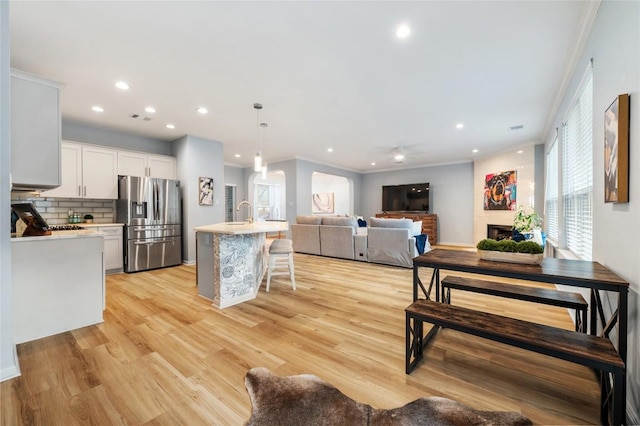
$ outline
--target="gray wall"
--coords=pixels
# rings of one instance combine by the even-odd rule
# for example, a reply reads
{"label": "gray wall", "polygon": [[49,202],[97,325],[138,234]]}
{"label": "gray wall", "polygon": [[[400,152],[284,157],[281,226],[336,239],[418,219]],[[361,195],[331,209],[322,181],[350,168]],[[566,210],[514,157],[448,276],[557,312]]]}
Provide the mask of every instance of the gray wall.
{"label": "gray wall", "polygon": [[225,165],[224,168],[224,181],[225,185],[235,185],[237,188],[236,193],[236,197],[238,202],[246,198],[247,188],[244,181],[244,169],[240,167]]}
{"label": "gray wall", "polygon": [[473,170],[473,163],[456,164],[365,174],[362,178],[362,189],[360,193],[361,209],[362,214],[366,219],[381,212],[382,194],[382,186],[388,185],[430,182],[430,213],[438,214],[438,244],[467,245],[473,245],[473,202],[474,198],[473,191],[474,177]]}
{"label": "gray wall", "polygon": [[62,139],[111,147],[164,155],[171,155],[171,142],[122,132],[115,130],[106,129],[73,122],[72,121],[62,120]]}
{"label": "gray wall", "polygon": [[[603,264],[630,282],[628,323],[627,410],[629,424],[640,424],[640,267],[640,168],[640,85],[640,2],[616,2],[608,1],[601,3],[593,26],[553,124],[551,128],[560,127],[591,57],[593,60],[594,113],[593,128],[594,147],[593,156],[594,166],[593,219],[593,260]],[[631,102],[630,159],[630,202],[622,204],[604,204],[604,151],[603,146],[604,124],[604,112],[616,96],[625,93],[629,93]],[[618,302],[605,295],[603,302],[610,314],[612,307]],[[555,135],[555,129],[547,135],[547,143],[552,142]]]}
{"label": "gray wall", "polygon": [[[177,169],[182,191],[183,227],[183,262],[188,263],[194,263],[196,259],[195,246],[195,234],[194,227],[224,222],[224,187],[225,179],[224,170],[223,143],[187,135],[173,142],[171,154],[177,157]],[[213,206],[199,206],[199,192],[198,183],[199,177],[210,177],[214,179]]]}
{"label": "gray wall", "polygon": [[0,222],[6,226],[0,226],[0,381],[19,375],[18,361],[13,342],[13,327],[12,290],[10,229],[8,225],[10,218],[10,197],[9,178],[11,162],[10,137],[10,70],[9,61],[10,51],[9,10],[9,2],[1,1],[0,6],[0,183],[0,203],[3,207],[0,211]]}

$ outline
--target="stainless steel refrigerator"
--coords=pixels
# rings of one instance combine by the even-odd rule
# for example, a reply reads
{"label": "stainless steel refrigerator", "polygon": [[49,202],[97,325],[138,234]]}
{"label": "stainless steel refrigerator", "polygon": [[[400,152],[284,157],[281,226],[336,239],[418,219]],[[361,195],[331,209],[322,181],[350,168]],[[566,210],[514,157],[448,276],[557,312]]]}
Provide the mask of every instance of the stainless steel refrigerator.
{"label": "stainless steel refrigerator", "polygon": [[173,180],[144,177],[126,176],[118,176],[118,196],[116,214],[116,221],[125,224],[124,261],[125,272],[134,272],[176,265],[181,263],[182,259],[181,250],[181,218],[179,181]]}

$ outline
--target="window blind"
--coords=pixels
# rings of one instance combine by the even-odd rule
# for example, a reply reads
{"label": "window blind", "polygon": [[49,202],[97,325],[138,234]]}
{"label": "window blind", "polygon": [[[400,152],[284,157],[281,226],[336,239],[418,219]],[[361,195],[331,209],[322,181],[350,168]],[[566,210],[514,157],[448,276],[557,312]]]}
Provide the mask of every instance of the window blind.
{"label": "window blind", "polygon": [[570,110],[563,128],[561,157],[562,155],[562,176],[563,228],[565,235],[567,248],[583,260],[592,260],[592,203],[593,181],[593,138],[592,131],[593,109],[593,82],[591,69],[589,69],[575,103]]}
{"label": "window blind", "polygon": [[558,150],[558,140],[557,136],[546,156],[546,169],[545,174],[546,178],[545,187],[545,231],[548,238],[553,241],[558,242],[559,236],[558,209],[559,200],[558,199]]}

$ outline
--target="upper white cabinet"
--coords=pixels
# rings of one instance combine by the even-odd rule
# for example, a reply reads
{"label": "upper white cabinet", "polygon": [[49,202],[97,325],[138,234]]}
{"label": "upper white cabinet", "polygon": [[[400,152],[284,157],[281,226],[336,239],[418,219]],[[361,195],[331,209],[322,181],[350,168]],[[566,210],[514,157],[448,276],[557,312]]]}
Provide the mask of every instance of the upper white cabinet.
{"label": "upper white cabinet", "polygon": [[61,172],[61,185],[55,189],[42,192],[45,197],[75,198],[118,199],[117,175],[146,176],[169,179],[176,179],[176,159],[170,156],[154,155],[130,151],[119,151],[115,149],[69,141],[62,141],[60,158]]}
{"label": "upper white cabinet", "polygon": [[170,179],[176,179],[176,161],[174,157],[141,153],[140,152],[118,151],[118,175],[124,175]]}
{"label": "upper white cabinet", "polygon": [[48,191],[42,192],[42,196],[51,197],[78,198],[82,198],[82,146],[74,143],[62,142],[61,145],[61,184],[58,188]]}
{"label": "upper white cabinet", "polygon": [[54,190],[42,192],[42,196],[50,197],[109,199],[117,199],[117,150],[64,141],[61,145],[61,165],[62,185]]}
{"label": "upper white cabinet", "polygon": [[61,126],[60,103],[60,92],[61,84],[25,73],[17,70],[11,70],[11,172],[13,189],[37,190],[58,187],[61,182],[60,163],[61,155],[60,148]]}
{"label": "upper white cabinet", "polygon": [[83,146],[83,192],[82,196],[85,198],[104,199],[118,199],[117,180],[117,151],[110,149],[88,146]]}

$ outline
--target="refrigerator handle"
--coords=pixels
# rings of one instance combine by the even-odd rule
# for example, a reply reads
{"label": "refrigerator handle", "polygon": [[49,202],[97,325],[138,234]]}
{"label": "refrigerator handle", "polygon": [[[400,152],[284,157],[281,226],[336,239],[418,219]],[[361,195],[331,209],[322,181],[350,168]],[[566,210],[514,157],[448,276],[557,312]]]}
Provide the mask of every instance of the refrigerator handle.
{"label": "refrigerator handle", "polygon": [[159,220],[159,191],[157,182],[154,182],[154,218],[155,220]]}

